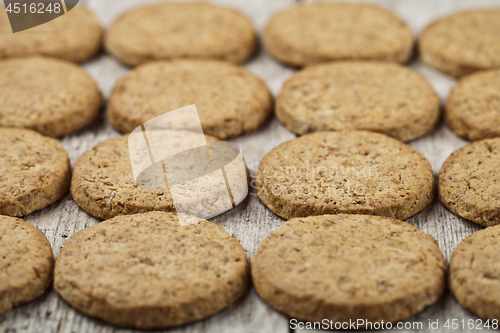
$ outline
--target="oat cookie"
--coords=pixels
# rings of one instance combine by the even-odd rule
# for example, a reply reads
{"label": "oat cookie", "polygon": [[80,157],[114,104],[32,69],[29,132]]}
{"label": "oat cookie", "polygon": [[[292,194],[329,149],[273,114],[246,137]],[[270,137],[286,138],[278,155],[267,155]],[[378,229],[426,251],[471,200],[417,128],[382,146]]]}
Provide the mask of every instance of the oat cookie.
{"label": "oat cookie", "polygon": [[192,2],[188,3],[162,3],[141,7],[126,13],[117,19],[110,28],[105,39],[105,46],[108,52],[127,65],[134,66],[153,60],[180,58],[210,58],[240,63],[248,59],[255,51],[257,44],[257,39],[250,20],[236,10],[203,2]]}
{"label": "oat cookie", "polygon": [[78,310],[116,325],[146,329],[181,325],[208,317],[225,308],[244,295],[248,288],[249,280],[249,266],[245,251],[236,238],[231,236],[221,227],[205,220],[195,224],[180,226],[175,213],[157,212],[119,216],[78,232],[69,238],[56,261],[54,288],[61,296]]}
{"label": "oat cookie", "polygon": [[445,286],[445,261],[435,239],[405,222],[390,218],[362,215],[339,214],[292,219],[266,237],[261,245],[251,263],[253,283],[260,296],[273,307],[291,317],[307,321],[321,321],[325,319],[338,322],[361,319],[373,322],[391,322],[406,319],[437,301]]}
{"label": "oat cookie", "polygon": [[0,315],[21,304],[28,302],[42,295],[51,283],[53,272],[53,259],[51,247],[45,235],[38,229],[29,223],[17,218],[4,216],[0,216]]}
{"label": "oat cookie", "polygon": [[56,137],[68,134],[82,128],[98,118],[101,99],[97,85],[90,76],[79,67],[66,61],[44,57],[35,56],[24,58],[11,59],[0,61],[0,114],[0,126],[7,127],[20,127],[35,130],[46,136]]}
{"label": "oat cookie", "polygon": [[364,4],[332,3],[318,2],[316,3],[300,4],[279,13],[270,19],[265,29],[264,43],[268,52],[274,57],[284,63],[294,66],[302,66],[336,60],[371,60],[390,61],[402,63],[407,62],[412,54],[413,44],[413,35],[407,24],[394,14],[386,10],[372,5]]}
{"label": "oat cookie", "polygon": [[70,164],[68,154],[57,140],[43,136],[30,130],[9,128],[0,128],[0,177],[0,214],[12,216],[23,216],[45,207],[55,202],[68,190],[71,174]]}
{"label": "oat cookie", "polygon": [[496,137],[500,137],[500,70],[491,70],[472,74],[462,78],[453,88],[446,103],[446,120],[449,126],[456,134],[465,139],[474,140]]}
{"label": "oat cookie", "polygon": [[257,194],[261,201],[276,214],[286,219],[316,215],[340,213],[354,213],[376,215],[405,219],[421,211],[433,200],[435,183],[431,165],[423,155],[401,142],[382,134],[364,131],[340,131],[336,132],[319,132],[303,136],[286,142],[271,151],[261,160],[256,178]]}
{"label": "oat cookie", "polygon": [[491,226],[500,224],[500,175],[498,171],[500,163],[500,138],[477,141],[453,152],[444,163],[439,174],[439,197],[442,203],[455,214],[483,226]]}
{"label": "oat cookie", "polygon": [[277,99],[276,116],[292,131],[300,135],[317,131],[361,129],[383,133],[403,141],[408,141],[430,133],[439,118],[439,99],[432,87],[421,75],[401,65],[381,62],[335,62],[326,64],[314,65],[296,73],[284,85]]}
{"label": "oat cookie", "polygon": [[464,307],[472,311],[482,318],[494,319],[498,320],[500,317],[500,272],[499,268],[500,258],[498,239],[500,238],[500,226],[495,226],[481,230],[466,238],[460,243],[453,253],[449,268],[449,282],[450,288],[458,302]]}
{"label": "oat cookie", "polygon": [[253,130],[262,124],[269,116],[272,110],[272,96],[263,82],[248,71],[230,63],[212,60],[178,60],[152,62],[138,67],[126,76],[118,81],[109,100],[107,113],[110,121],[119,131],[127,133],[148,120],[169,111],[183,107],[187,105],[196,104],[204,132],[222,139],[238,135]]}
{"label": "oat cookie", "polygon": [[488,10],[479,10],[460,12],[440,19],[427,26],[422,32],[419,43],[421,57],[424,63],[454,77],[459,77],[480,70],[496,68],[500,67],[500,41],[499,37],[500,25],[500,9],[492,9]]}
{"label": "oat cookie", "polygon": [[[130,160],[128,144],[128,134],[120,137],[100,143],[91,150],[83,154],[75,163],[71,185],[71,193],[76,203],[88,213],[99,218],[108,219],[118,215],[123,215],[148,212],[154,210],[171,212],[175,210],[171,193],[168,187],[164,189],[152,189],[138,186],[134,178]],[[178,137],[171,137],[172,142],[177,142],[188,145],[189,141],[197,138],[196,134],[188,131],[171,131]],[[198,184],[200,193],[208,192],[215,184],[201,182]],[[221,141],[214,137],[205,136],[207,143]],[[193,205],[198,202],[199,198],[194,197],[186,200],[191,200]],[[144,158],[150,159],[146,150]],[[213,198],[214,202],[219,198]]]}
{"label": "oat cookie", "polygon": [[90,59],[98,53],[101,48],[102,29],[91,12],[81,6],[77,6],[67,13],[60,17],[39,26],[13,34],[11,28],[5,8],[3,6],[0,11],[0,58],[5,58],[20,57],[32,55],[44,55],[59,58],[73,62],[80,63]]}

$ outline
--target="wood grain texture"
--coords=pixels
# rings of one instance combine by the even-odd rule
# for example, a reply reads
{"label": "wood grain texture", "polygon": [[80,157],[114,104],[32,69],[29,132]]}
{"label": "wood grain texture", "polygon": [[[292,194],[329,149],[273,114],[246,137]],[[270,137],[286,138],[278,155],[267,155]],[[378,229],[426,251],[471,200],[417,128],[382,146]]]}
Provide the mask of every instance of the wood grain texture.
{"label": "wood grain texture", "polygon": [[[88,317],[76,311],[51,290],[44,296],[33,302],[15,309],[0,317],[0,332],[10,333],[29,332],[136,332],[132,330],[121,329]],[[289,332],[289,319],[267,306],[252,289],[246,297],[224,311],[206,320],[179,328],[166,331],[170,332],[263,332],[282,333]],[[267,234],[285,222],[260,203],[253,190],[247,199],[236,208],[212,220],[237,237],[251,258]],[[82,229],[98,223],[98,219],[91,217],[77,206],[68,194],[56,203],[45,209],[24,218],[42,230],[50,241],[56,257],[68,237]],[[429,208],[407,221],[437,239],[447,261],[451,258],[452,251],[464,237],[480,229],[480,227],[455,216],[435,200]],[[426,0],[420,1],[404,0],[368,1],[377,3],[396,12],[406,20],[416,33],[433,19],[462,8],[481,7],[495,5],[500,6],[498,1],[450,0],[440,1]],[[253,175],[261,158],[269,151],[281,143],[296,137],[273,117],[260,129],[231,140],[241,147],[247,163]],[[411,146],[423,153],[431,161],[436,177],[442,164],[452,151],[463,146],[466,142],[458,138],[442,122],[436,130],[424,138],[411,142]],[[80,155],[98,143],[120,135],[110,125],[102,114],[100,122],[72,135],[62,138],[61,142],[70,154],[72,165]],[[214,2],[235,7],[250,16],[260,34],[271,14],[293,4],[295,0],[221,0]],[[274,95],[278,93],[283,82],[293,73],[292,69],[283,66],[271,58],[261,47],[259,53],[244,66],[265,80]],[[96,79],[105,98],[109,95],[116,80],[130,70],[107,55],[103,54],[84,65],[85,69]],[[466,319],[477,318],[471,313],[462,309],[449,293],[435,305],[409,320],[424,322],[424,332],[430,332],[426,327],[427,321],[439,319],[441,327],[447,319]],[[82,0],[83,4],[90,8],[105,27],[109,26],[113,19],[128,9],[152,1],[124,0]],[[431,82],[443,101],[455,81],[423,65],[416,59],[410,66],[427,77]]]}

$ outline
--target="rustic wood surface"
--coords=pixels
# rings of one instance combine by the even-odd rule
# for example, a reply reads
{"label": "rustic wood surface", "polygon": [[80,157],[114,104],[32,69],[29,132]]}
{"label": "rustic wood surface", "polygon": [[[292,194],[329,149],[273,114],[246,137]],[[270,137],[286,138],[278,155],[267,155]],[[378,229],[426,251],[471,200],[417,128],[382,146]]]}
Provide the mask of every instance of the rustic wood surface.
{"label": "rustic wood surface", "polygon": [[[54,291],[50,290],[46,295],[30,303],[15,309],[0,317],[0,332],[9,333],[33,332],[133,332],[137,331],[118,328],[79,313],[61,299]],[[175,329],[164,330],[168,332],[260,332],[281,333],[290,332],[289,318],[275,311],[265,304],[252,289],[246,297],[222,312],[203,321]],[[231,234],[239,238],[250,259],[262,241],[269,232],[281,226],[284,221],[261,204],[253,190],[248,198],[236,208],[211,220],[222,226]],[[25,217],[26,221],[31,222],[45,233],[53,248],[54,256],[58,255],[67,238],[76,232],[99,222],[77,206],[68,193],[61,200],[45,209]],[[436,201],[424,211],[408,220],[408,222],[436,238],[448,262],[453,250],[463,238],[477,231],[480,227],[454,215]],[[425,0],[387,0],[371,1],[394,11],[409,23],[416,34],[429,22],[439,17],[461,9],[483,7],[500,6],[500,0],[447,0],[443,1]],[[241,147],[249,168],[254,172],[260,159],[269,151],[281,143],[296,137],[273,117],[260,129],[232,140]],[[443,162],[454,150],[463,146],[467,143],[454,135],[442,121],[435,131],[426,137],[414,141],[409,144],[425,155],[431,161],[436,177]],[[99,123],[60,140],[69,153],[72,165],[80,155],[98,143],[120,135],[110,125],[103,114]],[[435,304],[409,320],[409,322],[423,322],[423,329],[418,332],[435,332],[427,327],[428,321],[439,320],[440,327],[439,332],[447,332],[442,326],[447,319],[478,319],[475,315],[461,308],[447,291],[444,296]],[[250,16],[260,34],[271,14],[295,4],[295,0],[220,0],[214,2],[235,7]],[[294,71],[281,65],[270,57],[261,47],[259,53],[244,66],[266,81],[275,96],[283,83]],[[130,70],[103,53],[83,66],[97,81],[105,98],[109,95],[116,80]],[[104,26],[108,27],[114,18],[127,9],[152,1],[126,0],[80,0],[82,4],[90,8]],[[416,59],[409,65],[427,77],[434,86],[443,102],[456,81],[425,66]],[[465,329],[460,331],[468,332],[476,330]],[[407,333],[415,330],[400,330]]]}

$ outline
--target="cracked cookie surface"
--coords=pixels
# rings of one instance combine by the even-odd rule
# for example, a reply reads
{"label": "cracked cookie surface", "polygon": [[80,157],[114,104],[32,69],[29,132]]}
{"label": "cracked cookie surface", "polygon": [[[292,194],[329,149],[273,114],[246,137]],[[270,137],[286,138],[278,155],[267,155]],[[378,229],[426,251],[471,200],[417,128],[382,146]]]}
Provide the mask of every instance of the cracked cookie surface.
{"label": "cracked cookie surface", "polygon": [[179,58],[218,59],[238,63],[245,61],[255,52],[257,45],[257,39],[250,20],[238,11],[225,7],[202,2],[176,3],[163,3],[146,6],[132,10],[122,15],[112,24],[105,37],[105,46],[108,52],[127,65],[136,66],[149,61]]}
{"label": "cracked cookie surface", "polygon": [[445,287],[445,261],[435,239],[405,222],[390,218],[364,215],[339,214],[290,219],[280,228],[270,233],[263,241],[251,263],[252,276],[255,288],[261,297],[273,307],[291,317],[306,321],[320,321],[326,319],[338,322],[361,319],[373,322],[405,320],[438,300]]}
{"label": "cracked cookie surface", "polygon": [[36,132],[26,129],[0,128],[0,177],[0,214],[12,216],[24,216],[43,208],[57,201],[68,189],[70,183],[71,171],[68,154],[57,140],[43,136]]}
{"label": "cracked cookie surface", "polygon": [[423,76],[405,67],[392,63],[352,61],[315,65],[298,72],[285,82],[276,102],[276,115],[291,131],[300,135],[319,131],[360,129],[380,132],[403,141],[409,141],[429,133],[438,121],[440,102],[432,87]]}
{"label": "cracked cookie surface", "polygon": [[57,292],[74,307],[89,315],[97,317],[116,325],[146,329],[180,325],[205,318],[225,308],[244,295],[249,286],[249,266],[245,251],[236,238],[231,236],[221,227],[205,220],[198,223],[181,226],[175,213],[150,212],[142,214],[115,217],[78,232],[69,238],[58,257],[56,262],[54,286]]}
{"label": "cracked cookie surface", "polygon": [[498,167],[500,163],[500,138],[494,138],[474,142],[452,153],[444,163],[439,174],[439,199],[452,212],[468,220],[487,227],[500,224],[500,176]]}
{"label": "cracked cookie surface", "polygon": [[450,288],[458,302],[464,307],[472,311],[482,318],[487,318],[492,320],[500,318],[500,253],[498,252],[500,236],[500,226],[495,226],[478,231],[464,239],[457,247],[453,253],[449,268],[449,284]]}
{"label": "cracked cookie surface", "polygon": [[434,198],[435,183],[431,165],[423,155],[401,142],[382,134],[364,131],[338,131],[334,132],[319,132],[307,135],[285,142],[267,154],[260,162],[256,178],[257,194],[261,201],[275,213],[286,219],[316,215],[343,213],[354,213],[378,215],[405,219],[424,209]]}
{"label": "cracked cookie surface", "polygon": [[52,58],[35,56],[17,59],[11,59],[0,61],[0,110],[0,126],[7,127],[29,128],[49,137],[57,137],[71,133],[84,127],[98,118],[101,104],[101,97],[97,85],[88,74],[75,64]]}
{"label": "cracked cookie surface", "polygon": [[53,274],[53,257],[50,245],[44,234],[38,229],[29,223],[17,218],[0,216],[0,315],[21,304],[28,302],[42,295],[51,283]]}
{"label": "cracked cookie surface", "polygon": [[110,98],[107,113],[111,123],[120,131],[126,133],[131,131],[146,121],[165,113],[195,103],[204,133],[223,139],[241,134],[252,130],[260,126],[269,116],[272,110],[272,98],[269,91],[263,82],[248,71],[230,63],[210,60],[177,60],[148,63],[137,68],[125,77],[118,81]]}
{"label": "cracked cookie surface", "polygon": [[297,5],[278,13],[272,17],[265,28],[264,43],[267,50],[272,56],[286,64],[294,66],[303,66],[318,63],[341,60],[370,60],[389,61],[403,63],[408,61],[411,55],[413,47],[413,35],[407,24],[394,14],[375,5],[340,3],[317,2]]}

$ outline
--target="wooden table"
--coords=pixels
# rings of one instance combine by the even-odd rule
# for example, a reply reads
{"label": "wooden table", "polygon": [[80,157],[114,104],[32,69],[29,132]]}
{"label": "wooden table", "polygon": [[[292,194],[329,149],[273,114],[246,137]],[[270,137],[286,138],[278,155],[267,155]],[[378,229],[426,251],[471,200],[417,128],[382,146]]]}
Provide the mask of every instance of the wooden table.
{"label": "wooden table", "polygon": [[[26,305],[17,308],[0,317],[0,333],[37,332],[135,332],[131,330],[118,328],[79,313],[61,299],[52,289],[44,296]],[[246,297],[217,315],[197,323],[165,331],[172,332],[261,332],[280,333],[291,332],[289,318],[275,311],[265,304],[252,289]],[[253,189],[248,199],[231,211],[212,219],[240,240],[250,259],[254,255],[259,245],[269,232],[281,226],[285,222],[260,203]],[[31,222],[45,233],[52,246],[55,257],[67,239],[75,232],[100,222],[79,208],[67,193],[61,200],[45,209],[25,217],[26,221]],[[426,210],[406,221],[437,239],[447,261],[451,258],[452,252],[462,239],[480,229],[477,225],[455,216],[435,200]],[[446,0],[442,1],[428,0],[389,0],[371,1],[394,11],[407,21],[416,34],[429,22],[441,16],[465,8],[500,6],[500,0]],[[281,143],[296,137],[273,117],[260,129],[231,140],[241,147],[247,163],[253,175],[261,158],[269,151]],[[410,142],[411,146],[424,154],[430,160],[436,177],[444,160],[454,151],[467,143],[454,135],[442,121],[436,130],[426,137]],[[99,123],[60,140],[69,153],[73,165],[79,156],[100,142],[121,135],[110,126],[103,113]],[[442,327],[447,319],[478,319],[475,315],[462,308],[447,291],[444,296],[435,304],[409,320],[409,322],[423,322],[423,329],[418,332],[437,332],[428,328],[428,321],[439,320],[440,332],[449,331]],[[220,0],[215,2],[237,8],[251,17],[260,35],[265,24],[272,14],[296,3],[292,0]],[[274,95],[278,93],[283,82],[293,73],[292,69],[283,66],[274,60],[261,48],[258,54],[244,66],[265,80]],[[117,79],[130,71],[106,54],[102,54],[84,65],[85,69],[96,79],[105,98],[109,97],[112,88]],[[92,9],[102,24],[107,27],[117,15],[130,8],[152,1],[126,0],[80,0],[84,5]],[[414,60],[409,66],[428,78],[444,102],[454,80]],[[410,329],[401,332],[415,331]]]}

